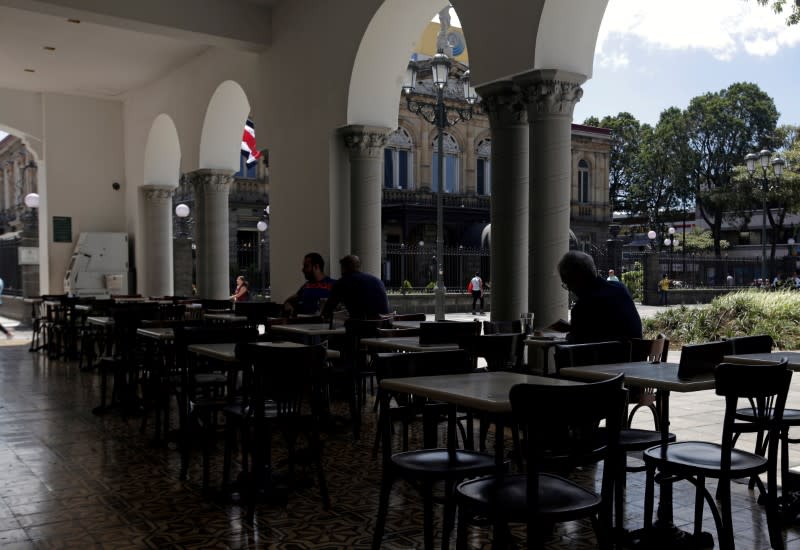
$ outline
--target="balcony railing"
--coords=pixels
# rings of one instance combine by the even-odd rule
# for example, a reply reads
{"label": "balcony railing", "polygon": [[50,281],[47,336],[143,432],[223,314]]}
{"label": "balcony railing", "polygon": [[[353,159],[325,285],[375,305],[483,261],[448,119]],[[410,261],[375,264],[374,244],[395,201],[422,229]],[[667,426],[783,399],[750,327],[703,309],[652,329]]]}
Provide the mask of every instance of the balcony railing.
{"label": "balcony railing", "polygon": [[[436,203],[436,193],[430,191],[426,189],[404,190],[406,189],[388,189],[384,188],[382,197],[384,205],[416,205],[428,207],[435,207]],[[455,208],[490,209],[490,197],[471,194],[463,194],[445,193],[443,197],[443,206],[447,208]]]}

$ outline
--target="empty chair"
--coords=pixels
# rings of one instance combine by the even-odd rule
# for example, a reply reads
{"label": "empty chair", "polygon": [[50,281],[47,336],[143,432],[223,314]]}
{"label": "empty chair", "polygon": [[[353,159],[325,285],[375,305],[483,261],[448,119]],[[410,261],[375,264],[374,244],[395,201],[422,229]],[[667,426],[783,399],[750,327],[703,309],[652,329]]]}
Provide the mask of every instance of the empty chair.
{"label": "empty chair", "polygon": [[522,333],[522,325],[521,321],[517,319],[518,320],[502,321],[483,321],[483,331],[484,335],[503,333]]}
{"label": "empty chair", "polygon": [[[407,395],[395,395],[384,391],[381,395],[381,406],[379,410],[379,429],[383,439],[383,468],[378,513],[372,548],[376,549],[380,547],[389,506],[389,497],[395,479],[401,478],[418,487],[422,493],[424,512],[424,548],[433,549],[433,485],[438,482],[444,482],[444,520],[442,548],[448,548],[449,533],[453,527],[455,510],[453,498],[454,485],[459,481],[493,472],[497,467],[494,456],[489,454],[470,450],[455,449],[455,410],[447,405],[434,403]],[[463,350],[408,353],[377,354],[374,362],[378,379],[470,373]],[[425,449],[406,451],[408,442],[406,429],[408,422],[419,414],[425,415]],[[403,452],[391,454],[390,441],[390,424],[395,418],[404,422]],[[436,438],[436,424],[443,410],[448,410],[448,448],[438,448]],[[388,405],[393,396],[397,401],[400,407],[390,409]]]}
{"label": "empty chair", "polygon": [[439,321],[435,322],[424,322],[420,323],[420,331],[419,340],[420,344],[439,344],[450,343],[458,345],[459,348],[467,351],[467,361],[471,364],[472,368],[476,368],[476,357],[474,348],[475,342],[481,330],[481,324],[477,322],[471,321],[462,322],[456,321]]}
{"label": "empty chair", "polygon": [[766,333],[761,335],[745,336],[735,337],[727,339],[731,346],[731,354],[735,355],[755,353],[767,353],[771,352],[774,346],[774,342],[771,336]]}
{"label": "empty chair", "polygon": [[[669,341],[664,334],[660,334],[654,339],[631,339],[631,361],[648,361],[653,363],[666,362],[669,348]],[[628,414],[627,427],[631,427],[634,415],[642,407],[649,409],[653,416],[654,426],[657,431],[660,429],[659,412],[656,407],[655,390],[651,388],[638,386],[629,386],[629,402],[634,405]]]}
{"label": "empty chair", "polygon": [[493,371],[507,370],[516,371],[522,371],[522,347],[524,344],[525,335],[521,333],[500,333],[496,334],[482,335],[476,337],[474,341],[474,350],[476,356],[484,359],[488,370]]}
{"label": "empty chair", "polygon": [[556,375],[565,367],[576,367],[600,364],[608,364],[628,361],[630,357],[630,347],[628,343],[616,341],[579,344],[561,344],[556,346],[554,355]]}
{"label": "empty chair", "polygon": [[319,434],[322,411],[320,396],[320,381],[326,362],[325,349],[322,345],[308,346],[300,344],[237,344],[236,355],[244,369],[244,397],[241,402],[230,405],[225,409],[226,419],[225,470],[226,479],[237,431],[242,441],[242,465],[250,465],[243,473],[248,481],[242,485],[247,508],[246,517],[252,524],[259,492],[270,492],[273,471],[272,450],[273,434],[280,433],[287,447],[290,481],[298,456],[296,446],[298,435],[306,435],[311,460],[316,467],[321,500],[326,510],[331,508],[323,466],[322,445]]}
{"label": "empty chair", "polygon": [[[526,473],[511,475],[493,475],[463,482],[457,486],[456,499],[459,513],[457,547],[466,548],[467,522],[473,516],[489,517],[495,527],[493,534],[494,547],[505,548],[509,543],[506,525],[510,523],[527,524],[527,548],[541,548],[549,529],[553,524],[591,516],[600,548],[611,548],[611,502],[618,450],[619,433],[624,411],[625,395],[622,387],[623,375],[606,381],[570,386],[523,384],[511,388],[510,397],[514,422],[520,425],[524,440]],[[568,471],[572,468],[603,461],[603,478],[599,495],[592,487],[583,487],[563,477],[545,471]],[[563,403],[581,403],[580,407],[565,407]],[[599,427],[604,420],[605,428]]]}
{"label": "empty chair", "polygon": [[[699,537],[702,531],[703,499],[708,503],[716,524],[720,549],[734,549],[730,485],[731,480],[767,473],[766,510],[770,541],[773,548],[782,549],[783,545],[777,507],[777,461],[779,434],[783,428],[782,418],[792,373],[787,370],[785,358],[780,364],[767,366],[757,365],[720,364],[714,371],[716,394],[725,398],[725,413],[723,422],[721,444],[702,441],[690,441],[671,443],[665,447],[656,446],[643,453],[647,470],[645,504],[645,527],[650,528],[652,523],[655,471],[689,481],[696,487],[694,535]],[[733,448],[736,433],[766,431],[769,439],[769,446],[765,456]],[[748,422],[738,422],[737,411],[740,399],[752,400],[763,405],[756,408],[754,417]],[[717,479],[717,504],[706,486],[706,478]]]}
{"label": "empty chair", "polygon": [[728,340],[721,341],[684,345],[681,349],[681,354],[678,375],[681,378],[690,378],[696,375],[713,373],[717,365],[722,362],[725,355],[730,355],[732,351],[732,343]]}

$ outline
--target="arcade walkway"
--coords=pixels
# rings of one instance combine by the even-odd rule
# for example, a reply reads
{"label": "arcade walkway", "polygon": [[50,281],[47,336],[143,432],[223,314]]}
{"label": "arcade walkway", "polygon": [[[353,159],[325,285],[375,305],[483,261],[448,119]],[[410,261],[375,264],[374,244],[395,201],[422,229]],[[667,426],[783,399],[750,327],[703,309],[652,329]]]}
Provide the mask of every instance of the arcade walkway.
{"label": "arcade walkway", "polygon": [[[98,401],[99,378],[93,373],[80,372],[75,364],[46,360],[42,355],[29,353],[22,332],[13,340],[0,340],[0,545],[5,549],[53,548],[309,548],[344,549],[369,547],[377,505],[380,465],[371,458],[373,415],[367,410],[363,441],[354,444],[349,432],[328,436],[325,445],[327,477],[332,498],[332,511],[323,511],[315,484],[292,493],[287,507],[264,504],[259,507],[255,529],[244,525],[242,509],[230,500],[201,494],[199,460],[194,460],[188,482],[178,481],[179,457],[174,448],[153,447],[139,431],[139,418],[124,419],[115,413],[99,418],[89,412]],[[710,391],[673,398],[673,429],[681,437],[716,437],[722,404]],[[422,548],[422,518],[415,492],[395,486],[384,549]],[[768,549],[763,511],[745,485],[734,485],[734,506],[737,548]],[[548,548],[571,549],[595,548],[590,524],[578,521],[558,528]],[[629,474],[627,527],[641,526],[644,474]],[[681,524],[692,523],[691,488],[686,484],[676,487],[676,520]],[[785,532],[789,548],[800,548],[800,527],[796,524]],[[489,548],[484,532],[477,529],[470,548]],[[220,472],[221,460],[213,465],[213,473]],[[710,516],[705,525],[713,530]]]}

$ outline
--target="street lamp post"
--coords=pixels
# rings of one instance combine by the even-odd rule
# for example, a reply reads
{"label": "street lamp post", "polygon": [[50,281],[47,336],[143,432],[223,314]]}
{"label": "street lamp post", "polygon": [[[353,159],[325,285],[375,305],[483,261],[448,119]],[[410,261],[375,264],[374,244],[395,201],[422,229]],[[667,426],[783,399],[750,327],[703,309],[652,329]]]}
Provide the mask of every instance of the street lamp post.
{"label": "street lamp post", "polygon": [[664,239],[664,245],[669,248],[669,275],[671,279],[673,275],[673,258],[674,246],[677,240],[675,236],[675,228],[671,226],[668,229],[668,237]]}
{"label": "street lamp post", "polygon": [[469,71],[465,72],[462,78],[464,97],[469,105],[466,109],[459,107],[446,105],[444,101],[444,90],[447,85],[451,63],[447,55],[440,49],[431,61],[431,69],[436,90],[436,103],[432,104],[412,98],[411,95],[415,88],[417,67],[413,61],[409,63],[403,88],[407,103],[408,110],[420,116],[428,122],[435,125],[438,131],[437,141],[438,153],[437,163],[438,181],[436,203],[436,223],[437,227],[436,244],[436,258],[435,321],[445,320],[445,303],[443,229],[444,157],[444,129],[472,118],[472,106],[478,99],[469,77]]}
{"label": "street lamp post", "polygon": [[260,256],[259,269],[261,277],[261,283],[262,295],[266,300],[266,249],[267,243],[266,236],[266,232],[269,226],[268,222],[268,218],[270,211],[269,205],[267,205],[261,220],[257,222],[256,227],[260,235],[260,245],[259,256]]}
{"label": "street lamp post", "polygon": [[[761,276],[762,280],[768,280],[766,269],[766,236],[767,214],[767,204],[768,182],[767,171],[770,161],[771,151],[764,149],[757,154],[753,152],[745,156],[746,168],[751,178],[754,176],[757,160],[762,169],[762,223],[761,242],[762,246],[761,263]],[[780,180],[785,162],[782,158],[776,156],[771,162],[776,179],[776,182]]]}

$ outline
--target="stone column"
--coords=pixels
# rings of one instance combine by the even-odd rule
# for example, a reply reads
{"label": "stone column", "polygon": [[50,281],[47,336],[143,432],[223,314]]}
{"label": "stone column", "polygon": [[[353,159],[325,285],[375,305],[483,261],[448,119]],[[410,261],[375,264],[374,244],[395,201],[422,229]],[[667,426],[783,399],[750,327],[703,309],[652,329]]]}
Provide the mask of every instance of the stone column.
{"label": "stone column", "polygon": [[528,311],[528,244],[529,206],[529,141],[527,115],[519,90],[510,82],[500,82],[481,87],[478,92],[483,99],[483,104],[489,116],[491,132],[491,280],[497,284],[492,285],[491,300],[491,320],[517,320],[521,313]]}
{"label": "stone column", "polygon": [[351,227],[350,253],[360,256],[363,271],[381,278],[382,273],[381,266],[381,214],[383,151],[390,128],[351,125],[342,129],[344,140],[349,152],[350,163]]}
{"label": "stone column", "polygon": [[529,310],[535,313],[535,327],[547,326],[560,318],[568,319],[568,295],[562,288],[556,266],[561,257],[569,248],[571,185],[571,125],[573,111],[583,92],[580,86],[586,79],[583,75],[557,70],[537,70],[514,79],[523,91],[528,110],[531,154],[530,163],[531,188],[530,197],[530,209],[528,290]]}
{"label": "stone column", "polygon": [[143,222],[144,244],[143,248],[147,257],[146,266],[142,288],[144,296],[161,296],[173,294],[173,255],[172,222],[172,196],[174,189],[170,187],[154,185],[146,185],[142,187],[144,195]]}
{"label": "stone column", "polygon": [[195,226],[197,245],[197,280],[199,297],[211,299],[227,299],[231,292],[229,248],[229,191],[234,178],[231,171],[208,169],[201,169],[186,175],[194,186],[195,198]]}

